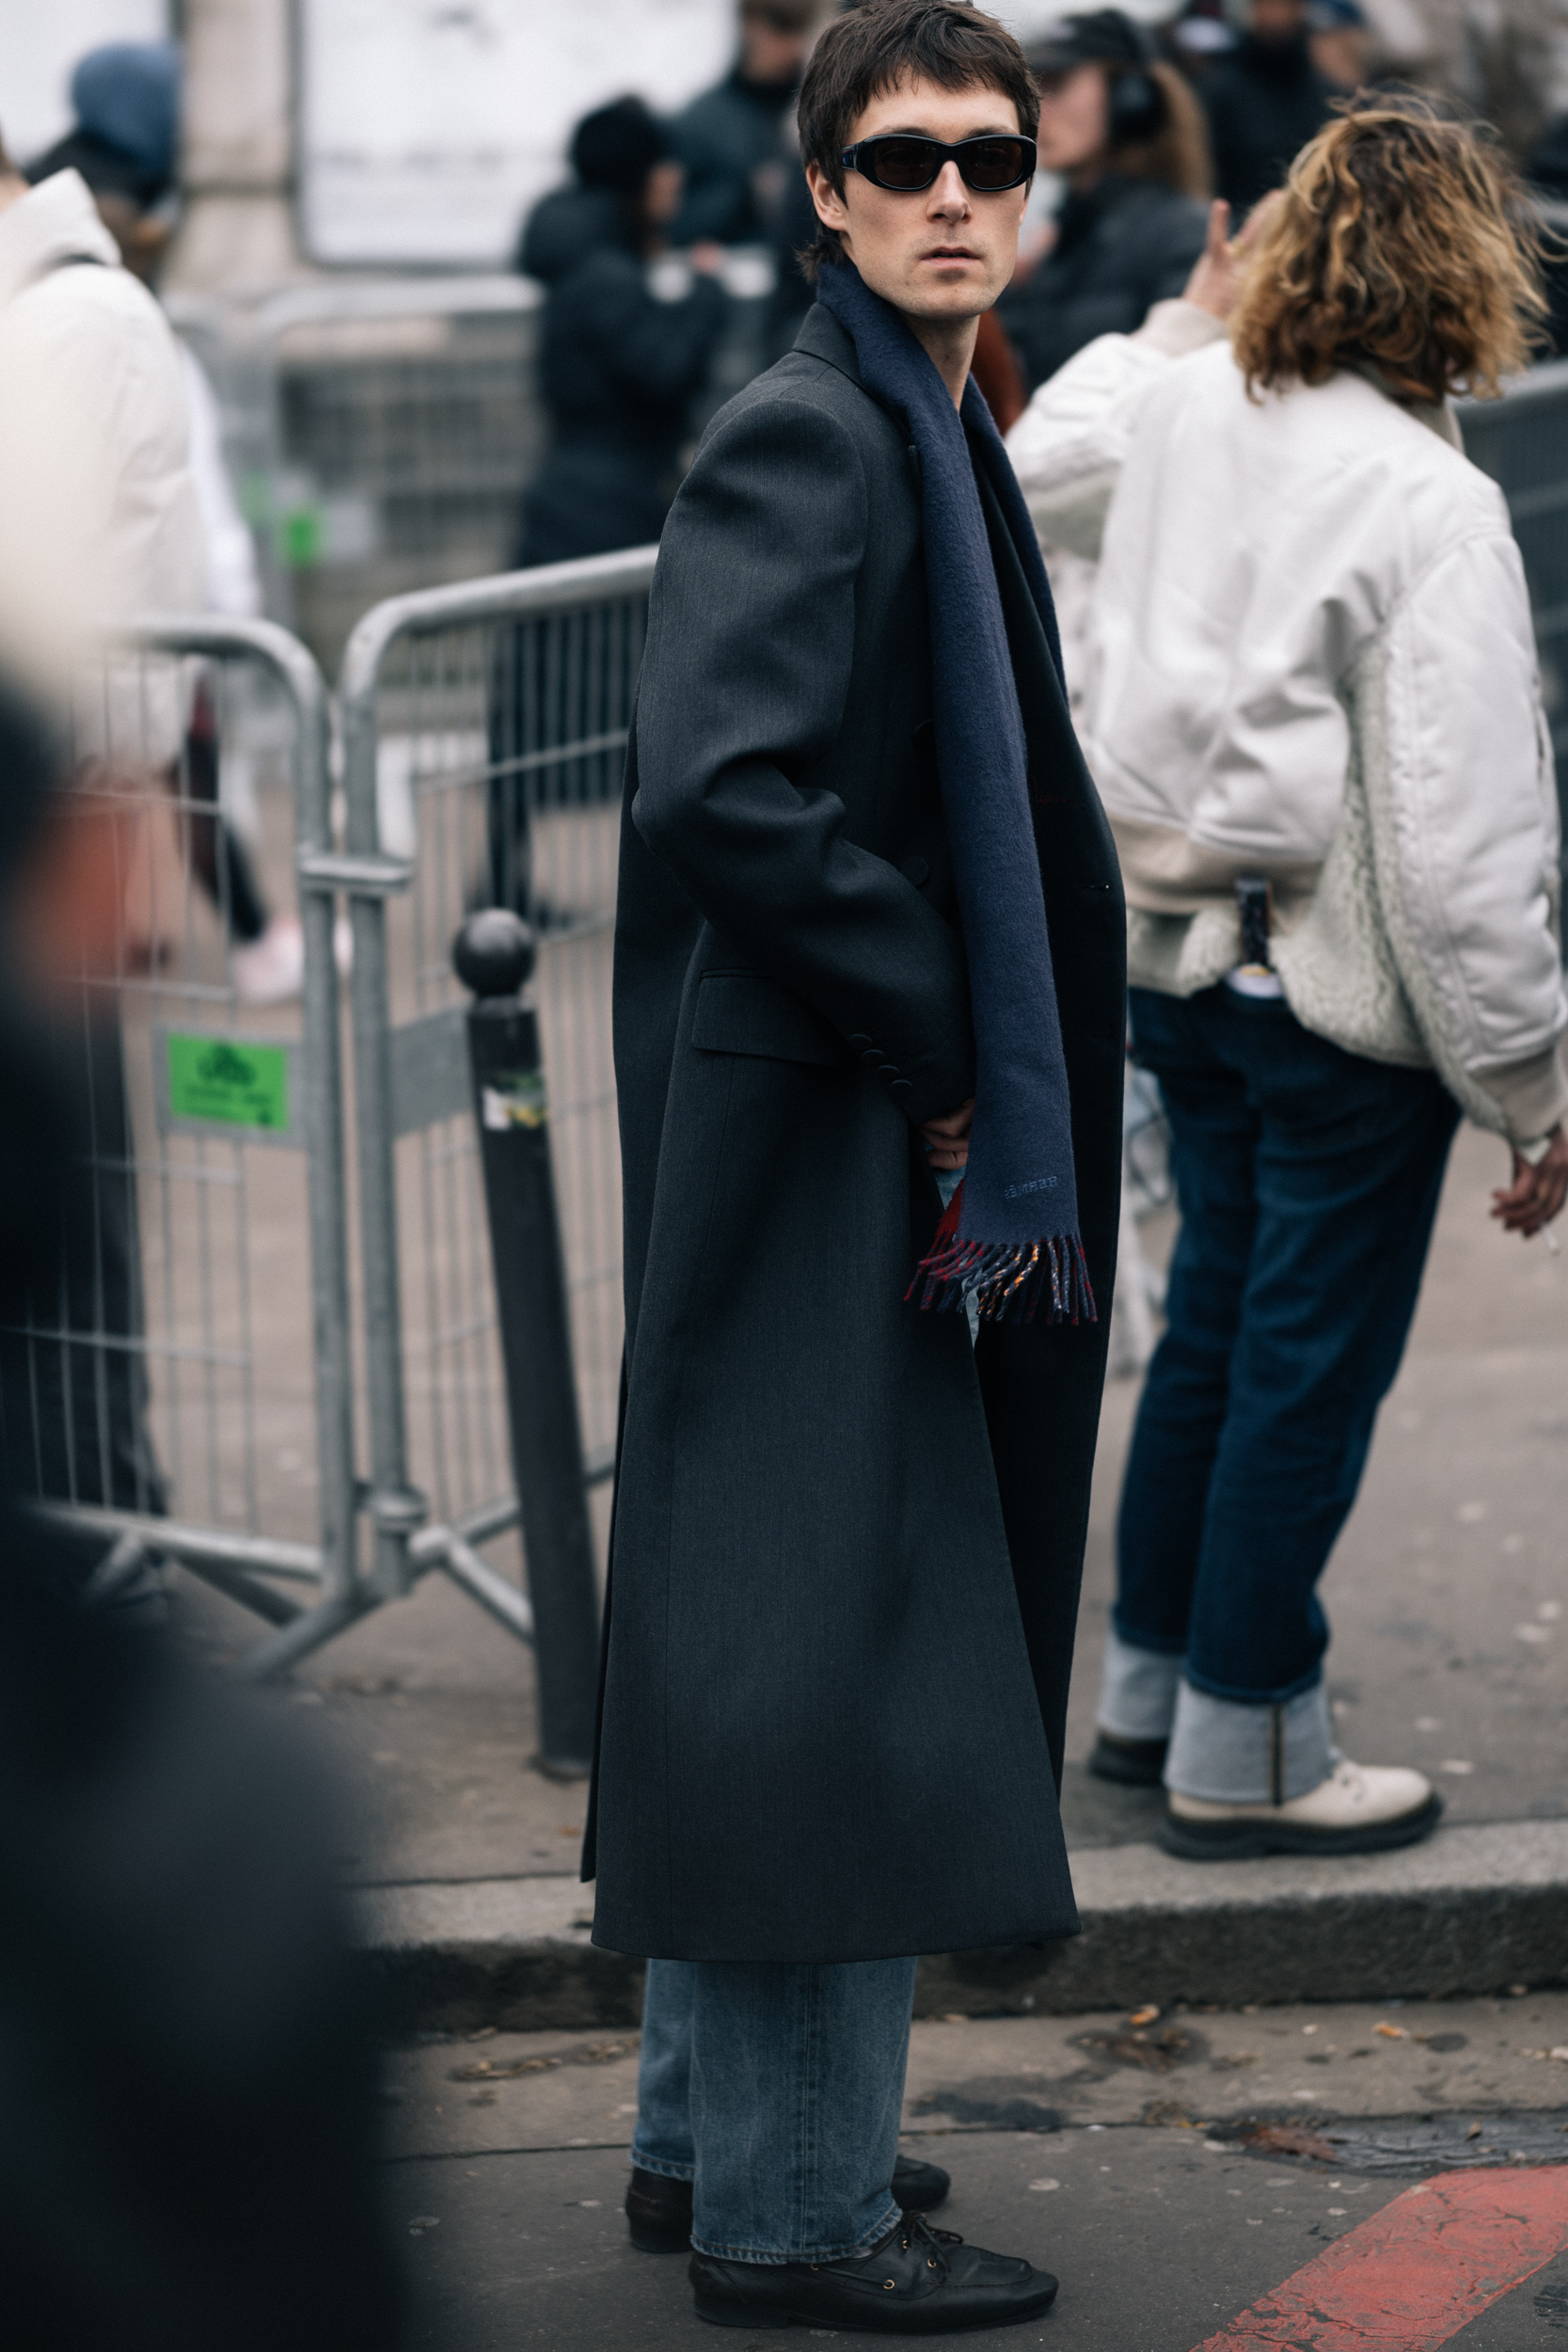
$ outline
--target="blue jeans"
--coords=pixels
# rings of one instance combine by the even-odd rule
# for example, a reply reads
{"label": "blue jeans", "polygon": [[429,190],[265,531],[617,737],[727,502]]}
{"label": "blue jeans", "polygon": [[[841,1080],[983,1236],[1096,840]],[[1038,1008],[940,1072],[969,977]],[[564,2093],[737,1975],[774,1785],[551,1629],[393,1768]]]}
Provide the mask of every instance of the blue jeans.
{"label": "blue jeans", "polygon": [[867,2250],[899,2217],[890,2188],[897,2147],[915,1971],[914,1959],[821,1964],[688,1963],[655,1959],[647,1968],[633,2164],[653,2173],[694,2182],[693,2246],[713,2257],[756,2263],[829,2262]]}
{"label": "blue jeans", "polygon": [[1250,1703],[1285,1702],[1317,1683],[1329,1634],[1315,1586],[1358,1489],[1377,1409],[1396,1373],[1415,1308],[1458,1109],[1434,1074],[1354,1057],[1302,1027],[1282,1000],[1251,1000],[1219,985],[1183,1000],[1138,988],[1131,992],[1134,1058],[1157,1076],[1169,1117],[1181,1228],[1170,1270],[1166,1332],[1150,1365],[1129,1458],[1120,1507],[1116,1629],[1132,1647],[1185,1658],[1185,1679],[1216,1698]]}

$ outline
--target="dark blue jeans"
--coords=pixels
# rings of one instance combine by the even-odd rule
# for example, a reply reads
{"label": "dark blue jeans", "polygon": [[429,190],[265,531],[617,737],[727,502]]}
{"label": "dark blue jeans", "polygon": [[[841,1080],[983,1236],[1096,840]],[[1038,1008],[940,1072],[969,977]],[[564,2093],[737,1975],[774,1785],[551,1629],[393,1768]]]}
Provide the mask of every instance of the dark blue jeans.
{"label": "dark blue jeans", "polygon": [[1170,1271],[1166,1332],[1149,1367],[1119,1507],[1117,1630],[1132,1646],[1184,1656],[1187,1679],[1216,1697],[1249,1703],[1285,1700],[1317,1682],[1329,1634],[1315,1587],[1359,1486],[1377,1407],[1395,1376],[1416,1304],[1458,1108],[1433,1074],[1354,1057],[1302,1027],[1282,1000],[1247,999],[1221,984],[1183,1000],[1139,988],[1130,992],[1135,1059],[1157,1076],[1169,1116],[1181,1227]]}

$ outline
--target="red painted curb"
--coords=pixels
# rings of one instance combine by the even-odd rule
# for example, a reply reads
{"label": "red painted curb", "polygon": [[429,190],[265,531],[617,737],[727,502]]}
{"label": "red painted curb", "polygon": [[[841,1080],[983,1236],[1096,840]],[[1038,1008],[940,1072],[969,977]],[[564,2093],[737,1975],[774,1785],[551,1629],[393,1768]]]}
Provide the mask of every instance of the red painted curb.
{"label": "red painted curb", "polygon": [[1568,2165],[1451,2173],[1415,2186],[1336,2241],[1331,2248],[1198,2346],[1194,2352],[1366,2352],[1382,2345],[1391,2352],[1431,2352],[1568,2246]]}

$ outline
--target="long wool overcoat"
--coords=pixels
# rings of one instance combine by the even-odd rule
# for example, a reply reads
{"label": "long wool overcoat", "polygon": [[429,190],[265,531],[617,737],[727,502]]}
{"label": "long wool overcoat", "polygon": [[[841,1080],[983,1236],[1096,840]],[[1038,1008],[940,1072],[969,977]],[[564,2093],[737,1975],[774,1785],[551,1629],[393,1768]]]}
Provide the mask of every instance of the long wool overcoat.
{"label": "long wool overcoat", "polygon": [[837,1962],[1059,1937],[1077,1927],[1057,1806],[1061,1743],[1114,1272],[1123,1057],[1124,919],[1117,859],[1014,548],[989,488],[984,493],[1030,754],[1031,789],[1069,1073],[1082,1233],[1101,1320],[981,1327],[904,1300],[941,1211],[916,1127],[974,1093],[973,1023],[936,770],[919,466],[905,429],[861,387],[851,341],[818,305],[789,355],[716,417],[672,511],[658,560],[626,788],[615,966],[615,1056],[624,1160],[627,1385],[613,1532],[599,1745],[584,1875],[597,1874],[594,1941],[626,1954],[736,1962]]}

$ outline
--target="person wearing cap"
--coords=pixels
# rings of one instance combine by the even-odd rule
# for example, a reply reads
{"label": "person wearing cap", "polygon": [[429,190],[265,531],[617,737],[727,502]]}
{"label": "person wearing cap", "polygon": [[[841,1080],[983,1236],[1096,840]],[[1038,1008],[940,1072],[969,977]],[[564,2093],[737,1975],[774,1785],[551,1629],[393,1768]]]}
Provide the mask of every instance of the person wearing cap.
{"label": "person wearing cap", "polygon": [[1095,335],[1136,330],[1154,302],[1180,294],[1205,242],[1209,167],[1202,113],[1180,74],[1156,57],[1147,34],[1119,9],[1103,9],[1066,18],[1026,52],[1041,96],[1038,163],[1065,182],[1050,253],[1005,295],[997,312],[1017,351],[1031,392]]}
{"label": "person wearing cap", "polygon": [[1283,181],[1292,159],[1327,119],[1337,90],[1314,61],[1310,44],[1308,0],[1250,0],[1244,29],[1237,44],[1204,74],[1200,88],[1209,121],[1217,193],[1229,203],[1237,218]]}
{"label": "person wearing cap", "polygon": [[[177,222],[182,53],[173,41],[106,43],[80,59],[71,79],[73,128],[28,169],[37,185],[68,169],[80,176],[129,273],[154,293]],[[304,977],[304,942],[298,914],[269,909],[246,845],[219,809],[220,749],[215,709],[204,677],[196,686],[177,789],[186,805],[183,830],[194,872],[229,932],[230,975],[241,1001],[259,1007],[298,996]],[[201,527],[205,579],[194,607],[238,618],[256,617],[263,607],[253,538],[239,506],[224,458],[222,420],[216,394],[195,352],[176,340],[186,410],[186,462]]]}
{"label": "person wearing cap", "polygon": [[518,266],[547,287],[539,350],[539,386],[553,428],[548,448],[524,496],[516,562],[531,566],[656,541],[678,481],[677,457],[726,317],[727,300],[716,275],[722,258],[712,244],[691,251],[691,282],[678,299],[662,299],[649,281],[648,263],[665,247],[685,176],[670,133],[639,98],[626,97],[589,115],[576,128],[569,150],[576,183],[543,198],[528,220],[519,250]]}
{"label": "person wearing cap", "polygon": [[[574,182],[543,197],[529,217],[518,247],[517,266],[546,287],[537,363],[538,389],[550,420],[550,438],[520,503],[513,563],[525,569],[657,541],[676,487],[693,405],[704,388],[729,307],[718,277],[722,250],[709,242],[663,265],[686,282],[657,286],[650,268],[663,250],[685,179],[670,133],[639,98],[627,95],[580,120],[569,145]],[[530,670],[543,656],[520,629],[499,636],[489,685],[487,723],[492,767],[488,823],[489,897],[534,920],[527,776],[515,762],[533,743],[543,697],[579,690]],[[567,728],[596,732],[584,714],[556,711]]]}
{"label": "person wearing cap", "polygon": [[[187,418],[175,340],[155,301],[126,267],[80,173],[66,163],[30,181],[0,152],[0,534],[11,596],[24,575],[30,603],[69,612],[76,629],[109,628],[145,612],[199,610],[204,583],[200,522],[187,463]],[[95,993],[83,1010],[71,1064],[60,1074],[94,1140],[93,1218],[72,1229],[73,1256],[63,1268],[40,1268],[39,1328],[59,1337],[39,1343],[21,1386],[13,1359],[0,1414],[11,1478],[43,1499],[159,1513],[166,1494],[153,1446],[140,1332],[142,1283],[135,1157],[119,1013]],[[73,765],[106,765],[140,783],[179,757],[185,701],[172,666],[154,663],[75,697]],[[84,1578],[97,1563],[108,1539],[72,1537]]]}
{"label": "person wearing cap", "polygon": [[1309,49],[1313,66],[1333,89],[1348,96],[1363,87],[1367,80],[1373,43],[1369,18],[1359,0],[1311,0],[1308,9]]}

